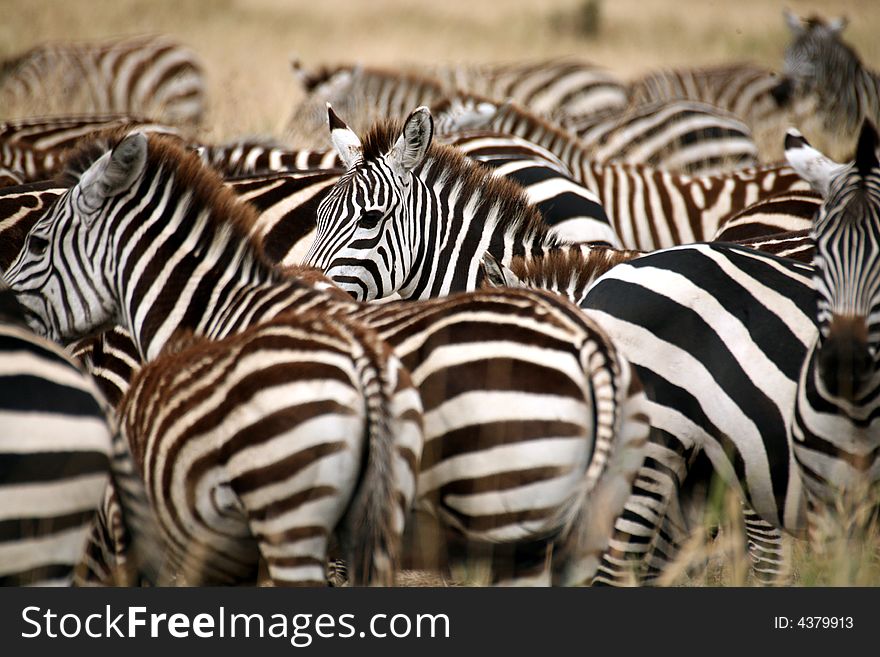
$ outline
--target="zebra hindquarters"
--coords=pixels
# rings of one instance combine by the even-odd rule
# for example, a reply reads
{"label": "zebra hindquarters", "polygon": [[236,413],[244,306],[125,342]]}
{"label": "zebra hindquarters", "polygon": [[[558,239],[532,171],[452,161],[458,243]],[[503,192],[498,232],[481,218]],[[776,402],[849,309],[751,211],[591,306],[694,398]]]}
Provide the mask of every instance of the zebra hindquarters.
{"label": "zebra hindquarters", "polygon": [[352,570],[350,581],[356,585],[371,584],[392,585],[400,560],[400,544],[416,491],[416,480],[423,442],[422,402],[409,374],[400,360],[376,333],[362,324],[351,322],[347,328],[351,330],[352,353],[360,375],[362,393],[366,398],[365,463],[359,484],[339,529],[348,562],[347,570]]}
{"label": "zebra hindquarters", "polygon": [[0,585],[69,585],[86,544],[90,521],[99,505],[110,474],[111,436],[97,392],[92,383],[58,347],[34,335],[29,329],[6,320],[3,307],[0,322]]}
{"label": "zebra hindquarters", "polygon": [[[390,433],[370,435],[370,395],[351,333],[322,319],[285,317],[219,341],[192,340],[175,353],[171,349],[140,371],[121,406],[121,416],[133,452],[140,465],[165,541],[172,574],[183,584],[255,583],[259,562],[262,558],[275,585],[324,585],[328,540],[348,510],[358,486],[377,479],[361,472],[376,467],[380,490],[394,497],[384,501],[394,519],[400,516],[397,505],[407,498],[407,481],[397,482],[398,469],[384,461],[372,466],[370,460],[385,459],[392,449],[372,451],[373,443],[393,440]],[[378,529],[367,525],[365,532],[380,531],[381,544],[393,552],[403,528],[387,521]],[[382,372],[398,399],[405,398],[406,378],[393,372]],[[387,583],[389,564],[369,570],[385,574],[379,583]],[[404,421],[395,417],[388,423],[394,430]]]}
{"label": "zebra hindquarters", "polygon": [[[425,444],[419,478],[419,505],[473,544],[492,548],[491,580],[493,584],[550,585],[555,571],[562,583],[581,582],[600,548],[608,539],[611,524],[603,535],[601,513],[593,514],[595,491],[601,504],[617,504],[618,490],[602,476],[622,470],[624,488],[631,480],[627,470],[638,467],[644,437],[636,387],[622,370],[616,353],[579,309],[559,296],[542,292],[505,290],[452,296],[423,306],[415,319],[409,315],[400,327],[387,329],[418,384],[425,410]],[[401,311],[390,308],[384,311],[390,318]],[[631,405],[618,406],[620,399],[633,400]]]}

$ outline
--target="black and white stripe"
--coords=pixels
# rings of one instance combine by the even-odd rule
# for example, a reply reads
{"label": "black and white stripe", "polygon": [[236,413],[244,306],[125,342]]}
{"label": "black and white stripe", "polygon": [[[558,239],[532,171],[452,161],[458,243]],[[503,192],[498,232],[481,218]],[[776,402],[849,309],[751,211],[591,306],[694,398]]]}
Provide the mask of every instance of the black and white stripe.
{"label": "black and white stripe", "polygon": [[[579,140],[570,133],[521,109],[516,111],[520,134],[526,134],[528,141],[520,137],[511,137],[505,152],[545,158],[548,150],[571,173],[575,180],[597,196],[624,248],[649,250],[710,239],[715,233],[719,224],[732,214],[759,200],[785,191],[808,189],[808,185],[789,167],[776,165],[743,168],[712,176],[692,177],[638,164],[604,163],[596,161]],[[504,137],[500,134],[494,138],[496,148],[503,148]],[[457,140],[457,147],[466,148],[461,140]]]}
{"label": "black and white stripe", "polygon": [[[0,167],[14,174],[19,183],[46,180],[58,173],[65,153],[76,146],[79,141],[103,130],[124,127],[165,134],[178,134],[174,128],[150,120],[123,114],[88,114],[90,115],[37,117],[0,122]],[[0,187],[5,186],[0,178]]]}
{"label": "black and white stripe", "polygon": [[[656,542],[666,500],[679,482],[663,473],[686,473],[689,455],[700,450],[710,458],[715,472],[741,491],[751,510],[752,539],[766,574],[779,575],[776,528],[804,536],[806,529],[820,546],[828,534],[846,532],[880,478],[877,343],[879,332],[871,323],[880,297],[880,276],[877,272],[880,187],[876,132],[868,125],[863,131],[855,165],[841,167],[814,151],[794,132],[786,143],[790,161],[809,175],[825,198],[813,228],[816,245],[815,268],[725,244],[705,244],[662,250],[614,267],[596,282],[580,305],[609,332],[636,366],[651,401],[651,425],[669,437],[673,446],[658,463],[646,462],[606,560],[599,578],[617,582],[629,559],[646,554],[645,546]],[[644,481],[668,480],[658,496],[663,505],[645,505],[637,497]]]}
{"label": "black and white stripe", "polygon": [[737,63],[695,68],[666,69],[651,72],[631,82],[629,88],[629,98],[631,106],[635,107],[676,100],[686,100],[700,102],[725,110],[746,123],[755,134],[760,133],[763,127],[776,122],[781,117],[780,108],[773,91],[780,79],[773,71],[748,63]]}
{"label": "black and white stripe", "polygon": [[33,334],[28,328],[8,289],[0,285],[0,448],[0,585],[70,585],[73,579],[73,571],[83,554],[90,525],[109,481],[112,455],[111,430],[105,417],[103,403],[92,381],[56,346]]}
{"label": "black and white stripe", "polygon": [[[706,104],[689,101],[662,101],[622,111],[616,109],[578,121],[569,120],[557,125],[557,129],[563,128],[579,139],[579,146],[599,162],[621,162],[646,165],[692,175],[711,175],[737,167],[757,165],[758,151],[748,127],[730,113]],[[517,103],[494,103],[463,98],[441,109],[439,121],[449,131],[482,128],[513,135],[532,141],[540,141],[543,132],[536,129],[544,120]]]}

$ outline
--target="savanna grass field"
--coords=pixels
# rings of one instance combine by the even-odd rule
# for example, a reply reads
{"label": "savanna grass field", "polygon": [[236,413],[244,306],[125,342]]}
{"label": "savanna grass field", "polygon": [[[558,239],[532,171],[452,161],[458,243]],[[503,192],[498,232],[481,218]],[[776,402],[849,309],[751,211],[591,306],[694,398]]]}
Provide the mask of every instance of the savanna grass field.
{"label": "savanna grass field", "polygon": [[[428,2],[381,0],[0,0],[0,60],[47,41],[82,41],[149,33],[166,33],[190,47],[202,58],[208,83],[208,112],[194,136],[209,144],[246,137],[271,138],[293,146],[330,146],[326,130],[308,137],[308,144],[291,143],[286,131],[291,114],[304,95],[291,70],[291,59],[298,59],[305,67],[356,62],[379,65],[497,62],[575,56],[598,64],[625,81],[655,69],[746,62],[780,70],[790,34],[782,15],[785,7],[800,16],[818,14],[826,18],[845,16],[850,21],[843,35],[868,68],[880,71],[880,0],[805,1],[791,0],[447,0]],[[678,586],[740,586],[753,584],[737,500],[723,490],[713,491],[705,531],[694,536],[661,583]],[[880,586],[880,537],[875,520],[866,538],[838,542],[826,559],[816,560],[807,544],[785,538],[792,565],[791,582],[795,585]],[[478,585],[485,583],[478,557],[442,580],[419,572],[402,573],[401,584]],[[819,137],[813,142],[842,158],[852,156],[852,144],[827,144]],[[41,113],[41,108],[0,108],[0,120]],[[782,143],[769,145],[766,150],[782,154]]]}

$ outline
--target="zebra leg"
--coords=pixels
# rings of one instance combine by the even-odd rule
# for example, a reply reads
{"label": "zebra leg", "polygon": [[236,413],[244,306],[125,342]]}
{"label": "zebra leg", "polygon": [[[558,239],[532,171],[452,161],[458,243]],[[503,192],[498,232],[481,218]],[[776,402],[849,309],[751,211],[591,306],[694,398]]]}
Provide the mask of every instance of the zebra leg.
{"label": "zebra leg", "polygon": [[758,582],[764,585],[777,585],[784,584],[788,577],[788,571],[783,552],[782,539],[782,534],[779,529],[762,519],[751,507],[748,503],[743,502],[743,516],[748,545],[748,551],[752,566],[752,571]]}
{"label": "zebra leg", "polygon": [[93,520],[82,559],[74,574],[74,585],[79,587],[94,586],[130,586],[138,583],[135,575],[127,567],[131,565],[127,560],[127,554],[130,547],[130,538],[122,516],[122,511],[114,488],[111,483],[106,489],[102,503],[98,509]]}
{"label": "zebra leg", "polygon": [[551,582],[551,569],[552,541],[545,539],[536,541],[522,542],[509,546],[497,546],[493,553],[491,568],[491,582],[493,586],[549,586]]}
{"label": "zebra leg", "polygon": [[653,567],[649,567],[648,558],[653,552],[656,559],[659,553],[654,549],[658,544],[661,531],[671,501],[685,479],[689,458],[693,448],[688,448],[672,435],[656,427],[652,427],[645,460],[633,485],[632,492],[621,514],[615,522],[613,534],[608,548],[602,556],[600,564],[591,584],[617,586],[638,584],[645,578],[654,579],[665,562],[665,558],[659,560]]}

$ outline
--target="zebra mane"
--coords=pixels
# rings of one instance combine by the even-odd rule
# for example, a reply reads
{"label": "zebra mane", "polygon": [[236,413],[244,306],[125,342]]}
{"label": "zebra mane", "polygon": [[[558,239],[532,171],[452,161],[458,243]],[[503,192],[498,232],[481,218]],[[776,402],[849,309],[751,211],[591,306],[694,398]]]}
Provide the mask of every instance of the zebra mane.
{"label": "zebra mane", "polygon": [[513,258],[509,268],[527,287],[533,287],[563,292],[567,290],[584,290],[607,271],[617,265],[643,255],[640,251],[618,249],[602,246],[581,247],[577,246],[563,246],[548,251],[543,255]]}
{"label": "zebra mane", "polygon": [[[504,231],[520,231],[528,235],[546,236],[549,230],[539,211],[531,205],[525,192],[518,184],[502,177],[495,177],[489,167],[479,165],[468,158],[458,149],[433,141],[422,163],[415,172],[421,177],[422,171],[428,171],[427,177],[422,180],[431,187],[438,180],[457,184],[459,188],[459,199],[464,200],[478,198],[480,207],[497,207],[497,225]],[[375,124],[362,139],[362,151],[364,163],[378,159],[390,150],[403,130],[403,122],[395,119],[389,119]]]}
{"label": "zebra mane", "polygon": [[[190,194],[191,202],[197,206],[209,209],[209,221],[219,233],[231,231],[234,237],[252,245],[257,259],[271,268],[271,261],[265,256],[261,241],[254,237],[254,227],[259,218],[258,211],[248,204],[241,202],[214,169],[204,164],[196,153],[188,150],[181,139],[163,134],[148,133],[147,167],[160,168],[174,172],[175,187]],[[86,170],[130,133],[130,126],[105,130],[73,150],[65,157],[63,171],[58,178],[58,186],[71,187],[75,185]]]}

